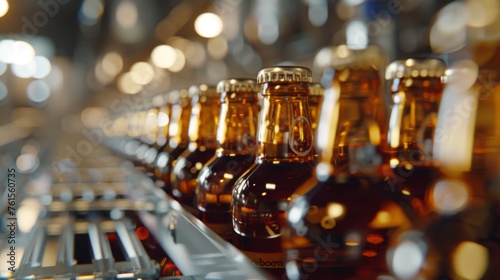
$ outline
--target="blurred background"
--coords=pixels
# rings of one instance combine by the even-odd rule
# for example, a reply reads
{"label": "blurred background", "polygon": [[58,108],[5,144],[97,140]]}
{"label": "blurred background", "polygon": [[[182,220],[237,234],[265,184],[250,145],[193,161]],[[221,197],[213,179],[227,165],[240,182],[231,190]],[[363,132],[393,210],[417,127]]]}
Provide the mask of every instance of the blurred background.
{"label": "blurred background", "polygon": [[387,53],[388,61],[419,56],[439,57],[448,63],[461,59],[471,59],[480,66],[500,71],[498,44],[500,37],[500,2],[496,0],[462,0],[458,1],[410,0],[265,0],[247,1],[237,0],[189,1],[167,0],[0,0],[0,150],[8,151],[8,145],[17,140],[33,136],[37,139],[56,139],[58,134],[81,130],[82,124],[96,128],[106,116],[146,105],[147,97],[199,83],[215,83],[226,77],[254,77],[262,67],[278,64],[295,64],[310,67],[317,82],[320,74],[315,68],[315,62],[326,59],[321,50],[329,45],[346,44],[352,48],[363,48],[370,44],[381,45]]}

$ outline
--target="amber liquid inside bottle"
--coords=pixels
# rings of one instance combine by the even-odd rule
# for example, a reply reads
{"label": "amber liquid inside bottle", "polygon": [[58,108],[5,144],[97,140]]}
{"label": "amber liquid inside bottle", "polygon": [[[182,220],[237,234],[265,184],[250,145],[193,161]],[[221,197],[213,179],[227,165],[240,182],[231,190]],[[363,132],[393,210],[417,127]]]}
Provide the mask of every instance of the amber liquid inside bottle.
{"label": "amber liquid inside bottle", "polygon": [[232,197],[232,190],[235,183],[244,172],[254,164],[256,155],[222,155],[214,158],[206,164],[207,168],[201,171],[199,178],[200,186],[198,186],[197,201],[198,208],[200,212],[199,217],[205,224],[220,236],[229,241],[232,241],[232,231],[230,206]]}
{"label": "amber liquid inside bottle", "polygon": [[[197,207],[200,211],[199,218],[216,233],[228,241],[231,241],[232,233],[231,214],[230,207],[232,196],[232,191],[235,183],[244,172],[254,164],[256,157],[256,138],[258,107],[258,99],[254,80],[235,79],[221,81],[218,86],[221,90],[221,119],[218,125],[217,140],[219,148],[215,157],[208,162],[200,173],[196,191]],[[232,88],[227,87],[232,84]],[[224,91],[224,86],[228,89]]]}
{"label": "amber liquid inside bottle", "polygon": [[[389,186],[399,186],[412,194],[420,202],[414,201],[422,207],[423,214],[431,214],[430,197],[430,188],[440,179],[447,176],[433,161],[432,154],[434,136],[437,120],[437,113],[443,90],[443,85],[440,77],[414,78],[403,78],[394,80],[391,86],[395,100],[399,101],[394,104],[391,113],[388,138],[389,148],[385,152],[385,162],[386,170],[390,170],[387,180]],[[425,221],[428,218],[422,217]]]}
{"label": "amber liquid inside bottle", "polygon": [[259,267],[268,269],[270,273],[280,279],[284,273],[284,258],[281,245],[281,220],[291,195],[296,189],[298,184],[305,182],[312,174],[313,164],[309,162],[282,162],[278,163],[268,162],[262,162],[253,166],[238,182],[235,187],[236,189],[233,195],[233,231],[233,244],[242,251]]}
{"label": "amber liquid inside bottle", "polygon": [[411,198],[398,190],[388,188],[381,176],[361,174],[344,174],[340,173],[335,176],[330,176],[327,180],[320,182],[315,178],[307,181],[301,188],[306,194],[292,204],[289,210],[287,219],[293,221],[301,221],[290,225],[292,227],[284,232],[283,248],[287,251],[287,271],[289,279],[348,279],[375,279],[380,275],[387,273],[386,260],[386,249],[392,241],[389,237],[403,226],[408,225],[407,211],[412,213]]}
{"label": "amber liquid inside bottle", "polygon": [[188,149],[183,152],[178,158],[171,174],[172,190],[172,194],[176,200],[183,204],[191,211],[197,212],[197,210],[192,209],[196,203],[195,198],[195,193],[198,176],[205,163],[206,163],[215,155],[216,148],[212,146],[209,148],[205,147],[196,149],[192,151]]}
{"label": "amber liquid inside bottle", "polygon": [[200,90],[197,95],[193,96],[191,114],[188,131],[189,141],[188,149],[183,152],[177,159],[171,173],[171,185],[173,197],[182,204],[189,211],[196,215],[198,211],[196,208],[195,193],[197,183],[197,179],[202,168],[215,154],[217,146],[216,135],[220,112],[220,99],[214,88],[207,88],[204,92]]}
{"label": "amber liquid inside bottle", "polygon": [[[180,96],[178,101],[173,101],[173,103],[170,112],[170,120],[168,128],[168,141],[158,152],[155,162],[154,174],[157,182],[168,195],[172,196],[171,177],[172,170],[178,157],[187,149],[188,143],[188,127],[191,111],[191,107],[190,100],[186,97]],[[187,91],[183,93],[187,95]]]}

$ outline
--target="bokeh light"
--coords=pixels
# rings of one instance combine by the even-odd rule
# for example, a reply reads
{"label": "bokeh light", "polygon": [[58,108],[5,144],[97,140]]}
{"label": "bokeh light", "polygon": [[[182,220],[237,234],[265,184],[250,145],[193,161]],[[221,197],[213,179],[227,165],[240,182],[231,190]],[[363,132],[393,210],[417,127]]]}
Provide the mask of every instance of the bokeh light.
{"label": "bokeh light", "polygon": [[118,53],[113,51],[109,51],[111,52],[106,53],[103,58],[102,61],[102,67],[105,72],[109,75],[114,77],[115,76],[122,71],[123,67],[123,60],[122,56]]}
{"label": "bokeh light", "polygon": [[257,34],[259,39],[263,44],[270,45],[274,44],[278,39],[280,34],[279,31],[279,23],[277,19],[272,17],[268,18],[267,17],[261,19],[258,24]]}
{"label": "bokeh light", "polygon": [[116,20],[119,26],[124,29],[130,29],[136,25],[138,21],[139,17],[138,10],[136,4],[130,1],[121,1],[117,7],[116,10]]}
{"label": "bokeh light", "polygon": [[0,62],[8,64],[15,64],[24,65],[30,63],[34,59],[35,55],[35,51],[32,45],[24,41],[16,41],[7,39],[0,41]]}
{"label": "bokeh light", "polygon": [[439,180],[434,186],[431,192],[431,201],[433,206],[436,211],[442,214],[449,215],[454,214],[458,212],[466,207],[469,200],[469,193],[467,185],[463,181],[457,180]]}
{"label": "bokeh light", "polygon": [[80,10],[79,17],[81,23],[89,26],[95,24],[102,15],[104,11],[104,6],[101,0],[87,0],[85,1],[84,1]]}
{"label": "bokeh light", "polygon": [[186,63],[185,55],[184,54],[181,50],[177,49],[174,49],[175,53],[175,61],[173,65],[168,69],[173,72],[177,72],[181,71],[184,67]]}
{"label": "bokeh light", "polygon": [[36,70],[36,64],[32,62],[33,63],[23,64],[24,65],[16,64],[12,64],[11,66],[11,70],[13,74],[19,78],[30,78],[35,74]]}
{"label": "bokeh light", "polygon": [[208,52],[211,57],[216,60],[220,60],[224,58],[227,55],[228,51],[228,44],[227,40],[223,37],[219,36],[220,37],[213,38],[208,40],[207,45]]}
{"label": "bokeh light", "polygon": [[422,267],[424,263],[425,253],[422,247],[416,241],[412,240],[405,240],[400,243],[393,249],[392,254],[388,254],[389,258],[388,262],[393,273],[400,279],[414,279]]}
{"label": "bokeh light", "polygon": [[51,64],[48,58],[47,58],[43,56],[37,56],[34,58],[35,70],[32,76],[32,77],[36,79],[40,79],[44,78],[48,76],[51,70]]}
{"label": "bokeh light", "polygon": [[8,4],[7,0],[0,0],[0,17],[2,17],[7,14],[7,13],[9,10],[9,2]]}
{"label": "bokeh light", "polygon": [[213,38],[221,34],[223,27],[223,22],[221,18],[217,15],[213,13],[203,13],[196,18],[194,25],[196,32],[201,36],[207,38]]}
{"label": "bokeh light", "polygon": [[32,81],[28,84],[26,92],[29,99],[33,102],[39,104],[37,103],[42,103],[47,100],[50,96],[51,94],[51,90],[49,86],[46,81],[40,80],[36,80]]}
{"label": "bokeh light", "polygon": [[500,4],[498,0],[468,0],[465,2],[465,6],[468,12],[468,16],[467,21],[468,26],[476,28],[481,28],[486,26],[492,23],[499,17],[500,9]]}
{"label": "bokeh light", "polygon": [[191,42],[186,46],[185,53],[187,66],[194,68],[198,68],[202,66],[205,63],[206,59],[206,54],[205,49],[202,44],[201,44],[197,42]]}
{"label": "bokeh light", "polygon": [[136,62],[131,68],[130,73],[131,77],[136,84],[142,85],[146,85],[150,83],[154,78],[155,73],[153,68],[149,63],[145,62]]}
{"label": "bokeh light", "polygon": [[452,257],[453,269],[455,274],[461,279],[482,279],[483,276],[488,268],[488,258],[489,253],[487,248],[481,245],[471,241],[464,241],[458,245],[453,253]]}
{"label": "bokeh light", "polygon": [[132,77],[132,76],[131,72],[126,72],[119,76],[118,80],[117,81],[117,86],[119,90],[123,93],[130,94],[135,94],[141,91],[142,90],[142,86],[141,85],[136,83]]}
{"label": "bokeh light", "polygon": [[174,48],[168,45],[159,45],[154,48],[151,54],[151,60],[155,66],[159,67],[160,68],[167,69],[171,67],[175,64],[176,58],[176,54]]}
{"label": "bokeh light", "polygon": [[469,13],[470,13],[463,2],[452,2],[444,7],[437,15],[437,18],[430,31],[430,44],[433,51],[437,53],[443,53],[455,51],[466,45],[466,26]]}

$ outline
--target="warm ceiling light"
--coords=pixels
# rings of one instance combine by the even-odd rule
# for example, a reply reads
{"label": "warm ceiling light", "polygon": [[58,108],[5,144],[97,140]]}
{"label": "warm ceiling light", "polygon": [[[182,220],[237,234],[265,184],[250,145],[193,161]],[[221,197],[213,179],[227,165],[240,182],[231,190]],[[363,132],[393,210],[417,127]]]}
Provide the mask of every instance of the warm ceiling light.
{"label": "warm ceiling light", "polygon": [[221,34],[223,28],[223,24],[222,20],[218,15],[211,13],[203,13],[196,18],[194,25],[196,32],[201,36],[207,38],[213,38]]}
{"label": "warm ceiling light", "polygon": [[7,0],[0,0],[0,17],[3,17],[6,13],[7,15],[7,13],[9,9],[9,2],[8,4]]}

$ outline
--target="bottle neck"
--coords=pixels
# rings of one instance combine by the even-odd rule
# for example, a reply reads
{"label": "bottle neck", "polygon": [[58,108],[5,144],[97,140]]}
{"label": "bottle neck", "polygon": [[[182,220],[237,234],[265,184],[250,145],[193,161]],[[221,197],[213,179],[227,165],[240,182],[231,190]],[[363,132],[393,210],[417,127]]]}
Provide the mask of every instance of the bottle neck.
{"label": "bottle neck", "polygon": [[246,98],[240,98],[237,100],[227,100],[231,97],[226,97],[224,102],[221,103],[220,117],[220,121],[218,125],[217,136],[217,140],[219,147],[219,151],[218,152],[226,155],[230,154],[243,155],[255,154],[256,150],[256,137],[258,110],[259,110],[258,106],[256,93],[252,93],[252,95]]}
{"label": "bottle neck", "polygon": [[202,146],[206,148],[213,149],[217,149],[216,135],[220,114],[220,102],[218,96],[194,96],[192,99],[192,105],[188,131],[190,149],[195,146],[200,147]]}
{"label": "bottle neck", "polygon": [[262,106],[257,135],[257,155],[260,160],[269,161],[296,162],[313,160],[313,137],[308,105],[308,93],[309,91],[307,83],[264,83],[262,90]]}
{"label": "bottle neck", "polygon": [[187,99],[181,99],[179,102],[172,104],[170,118],[170,124],[168,129],[169,141],[168,141],[170,149],[173,149],[179,146],[183,146],[187,145],[189,139],[188,136],[188,125],[190,120],[191,108],[191,102]]}
{"label": "bottle neck", "polygon": [[322,107],[320,120],[318,125],[317,142],[318,153],[320,162],[330,166],[329,174],[336,170],[343,170],[348,168],[352,171],[361,171],[371,173],[380,163],[380,158],[378,149],[381,139],[380,125],[370,109],[377,99],[371,98],[372,94],[360,95],[359,92],[352,94],[352,90],[345,86],[336,77],[332,83],[331,87],[326,90]]}
{"label": "bottle neck", "polygon": [[421,162],[432,161],[432,154],[434,139],[433,135],[437,124],[437,114],[443,90],[443,86],[439,77],[433,78],[409,78],[395,79],[391,86],[393,104],[389,122],[388,139],[389,150],[398,157],[415,162]]}

